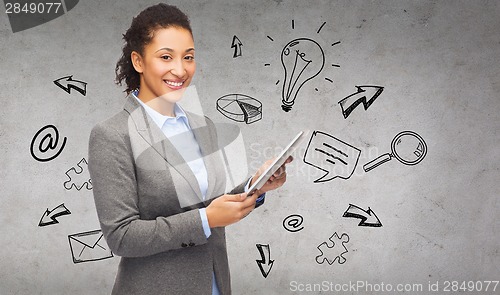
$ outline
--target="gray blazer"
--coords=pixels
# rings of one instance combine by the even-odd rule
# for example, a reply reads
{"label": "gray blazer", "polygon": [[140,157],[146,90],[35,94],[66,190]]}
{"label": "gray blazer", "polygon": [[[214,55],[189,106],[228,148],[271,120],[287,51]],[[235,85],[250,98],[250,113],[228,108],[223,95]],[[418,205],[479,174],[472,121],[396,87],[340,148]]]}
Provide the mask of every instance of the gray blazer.
{"label": "gray blazer", "polygon": [[[197,180],[179,153],[133,96],[129,96],[123,110],[111,118],[94,126],[90,136],[88,165],[92,182],[96,208],[103,234],[111,250],[121,258],[112,294],[211,294],[212,272],[215,272],[217,284],[222,295],[231,294],[229,271],[224,228],[211,228],[211,236],[207,239],[204,233],[198,208],[206,207],[216,197],[224,194],[226,176],[221,157],[217,152],[217,136],[214,124],[207,118],[187,112],[189,122],[201,149],[208,174],[208,188],[205,201],[203,201]],[[230,193],[243,193],[244,183],[233,189]]]}

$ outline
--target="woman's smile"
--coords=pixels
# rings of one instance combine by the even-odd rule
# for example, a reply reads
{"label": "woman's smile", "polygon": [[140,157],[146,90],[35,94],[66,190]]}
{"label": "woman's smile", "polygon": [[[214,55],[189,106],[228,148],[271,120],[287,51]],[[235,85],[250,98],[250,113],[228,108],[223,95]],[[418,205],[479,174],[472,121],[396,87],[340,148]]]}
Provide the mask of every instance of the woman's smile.
{"label": "woman's smile", "polygon": [[194,42],[190,31],[183,28],[175,27],[168,27],[156,30],[151,42],[145,46],[142,54],[137,52],[133,52],[131,57],[136,71],[140,74],[140,86],[138,97],[145,103],[157,98],[161,98],[167,102],[174,103],[183,96],[171,93],[188,87],[195,73],[196,65],[194,57]]}
{"label": "woman's smile", "polygon": [[178,90],[181,89],[185,81],[177,81],[167,80],[163,80],[168,87],[174,90]]}

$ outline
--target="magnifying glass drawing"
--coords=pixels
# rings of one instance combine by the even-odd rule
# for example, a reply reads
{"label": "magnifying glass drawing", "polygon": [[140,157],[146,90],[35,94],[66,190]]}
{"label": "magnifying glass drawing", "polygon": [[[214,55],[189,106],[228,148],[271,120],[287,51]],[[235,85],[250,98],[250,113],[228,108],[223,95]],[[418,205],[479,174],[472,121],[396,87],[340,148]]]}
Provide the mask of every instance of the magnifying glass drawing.
{"label": "magnifying glass drawing", "polygon": [[422,161],[427,153],[427,145],[421,136],[412,131],[402,131],[393,138],[391,145],[391,153],[386,153],[367,163],[363,167],[366,173],[382,164],[389,161],[393,158],[395,158],[402,163],[406,165],[415,165]]}

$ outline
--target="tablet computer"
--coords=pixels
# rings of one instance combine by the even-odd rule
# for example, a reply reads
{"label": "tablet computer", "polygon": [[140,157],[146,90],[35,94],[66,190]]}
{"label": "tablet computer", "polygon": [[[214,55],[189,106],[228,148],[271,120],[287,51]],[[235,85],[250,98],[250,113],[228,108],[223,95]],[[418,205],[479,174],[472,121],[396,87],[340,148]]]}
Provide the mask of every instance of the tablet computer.
{"label": "tablet computer", "polygon": [[248,196],[251,196],[256,190],[260,189],[279,168],[284,164],[287,159],[296,149],[304,139],[308,131],[300,131],[282,152],[275,159],[253,184],[249,189]]}

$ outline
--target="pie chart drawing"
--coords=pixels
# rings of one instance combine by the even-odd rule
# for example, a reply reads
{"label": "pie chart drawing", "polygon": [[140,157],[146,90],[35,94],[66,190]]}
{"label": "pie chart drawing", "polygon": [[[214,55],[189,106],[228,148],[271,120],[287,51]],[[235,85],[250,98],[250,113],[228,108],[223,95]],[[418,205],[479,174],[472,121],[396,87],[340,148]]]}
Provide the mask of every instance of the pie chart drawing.
{"label": "pie chart drawing", "polygon": [[240,122],[244,122],[248,124],[254,123],[262,118],[262,103],[254,98],[247,95],[241,94],[229,94],[219,98],[216,103],[216,107],[219,112],[228,118],[235,121]]}

